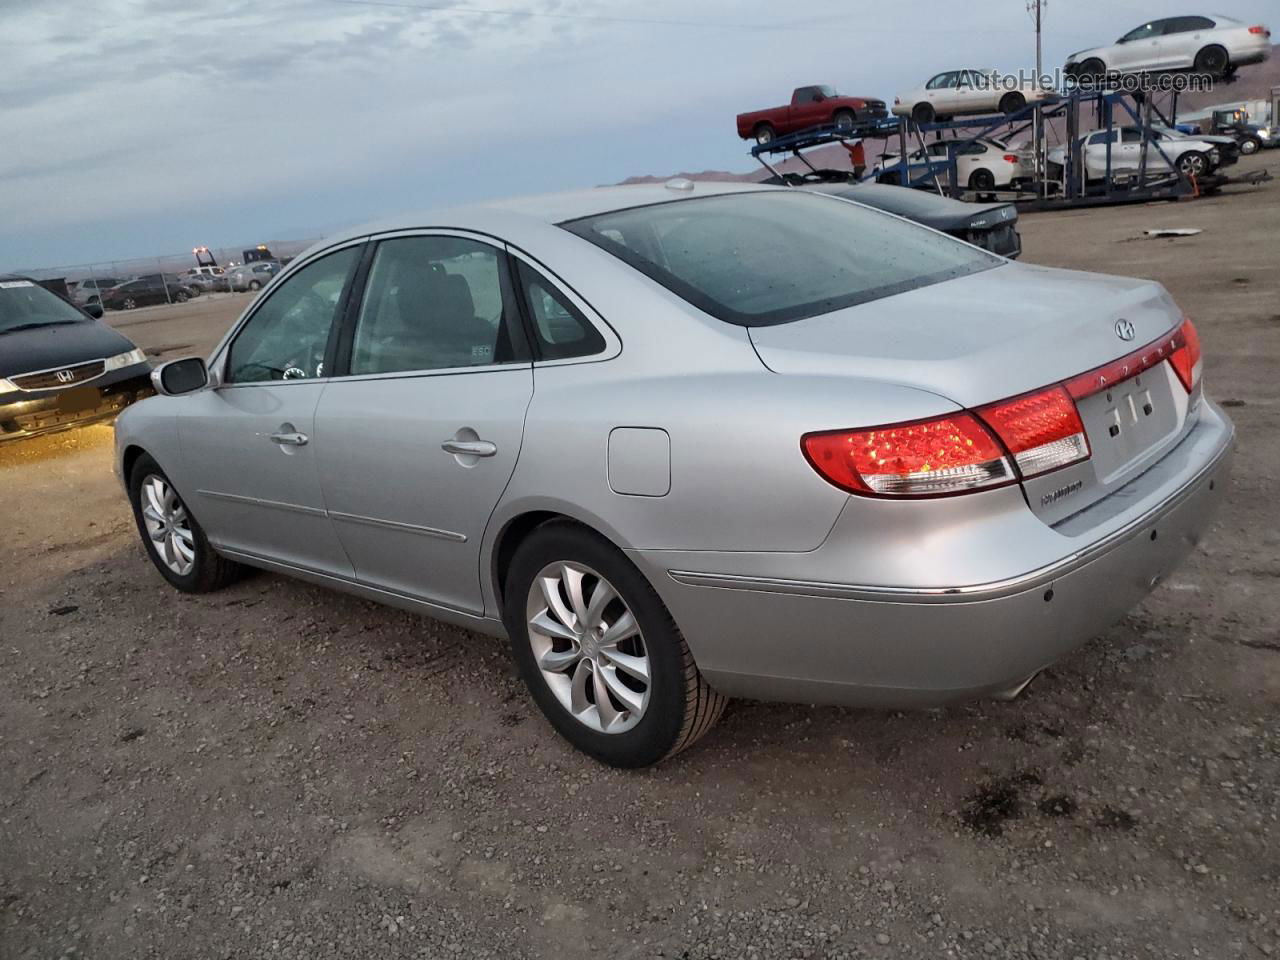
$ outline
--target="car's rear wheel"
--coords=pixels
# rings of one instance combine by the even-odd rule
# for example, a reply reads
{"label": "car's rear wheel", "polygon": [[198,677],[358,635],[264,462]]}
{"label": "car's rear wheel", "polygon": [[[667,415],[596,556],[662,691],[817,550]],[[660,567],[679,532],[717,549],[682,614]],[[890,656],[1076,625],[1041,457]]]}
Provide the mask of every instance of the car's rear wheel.
{"label": "car's rear wheel", "polygon": [[137,301],[131,297],[126,297],[121,302],[122,308],[126,310],[133,310],[138,306]]}
{"label": "car's rear wheel", "polygon": [[621,551],[598,536],[574,524],[554,521],[537,529],[517,548],[504,584],[505,617],[515,659],[532,696],[556,730],[577,748],[614,767],[639,767],[653,764],[688,747],[708,731],[722,713],[727,700],[706,684],[679,629],[648,581]]}
{"label": "car's rear wheel", "polygon": [[1008,92],[1000,99],[999,106],[999,111],[1006,115],[1015,113],[1020,110],[1025,106],[1026,102],[1025,96],[1019,92]]}
{"label": "car's rear wheel", "polygon": [[129,492],[137,527],[148,554],[156,568],[171,585],[185,592],[202,593],[219,589],[239,579],[245,569],[241,565],[220,556],[210,546],[204,532],[156,461],[144,453],[137,460],[130,471]]}
{"label": "car's rear wheel", "polygon": [[258,291],[261,287],[261,283],[255,279],[250,281],[247,288],[251,291]]}
{"label": "car's rear wheel", "polygon": [[994,190],[996,185],[994,175],[990,170],[984,169],[974,170],[969,179],[969,185],[970,189],[978,192],[989,192]]}
{"label": "car's rear wheel", "polygon": [[917,103],[913,108],[911,116],[914,122],[918,124],[926,124],[934,122],[936,115],[933,105],[926,102]]}
{"label": "car's rear wheel", "polygon": [[760,123],[754,128],[753,135],[757,143],[762,145],[772,142],[776,136],[776,131],[772,124],[766,123]]}
{"label": "car's rear wheel", "polygon": [[189,295],[185,290],[180,290],[174,293],[173,298],[176,302],[181,303],[185,302],[189,299]]}
{"label": "car's rear wheel", "polygon": [[1177,162],[1179,171],[1186,176],[1203,177],[1209,170],[1209,159],[1204,153],[1197,151],[1188,151],[1180,156]]}
{"label": "car's rear wheel", "polygon": [[1194,60],[1194,72],[1207,75],[1213,78],[1219,78],[1226,74],[1229,67],[1229,56],[1225,48],[1217,45],[1211,45],[1199,51]]}

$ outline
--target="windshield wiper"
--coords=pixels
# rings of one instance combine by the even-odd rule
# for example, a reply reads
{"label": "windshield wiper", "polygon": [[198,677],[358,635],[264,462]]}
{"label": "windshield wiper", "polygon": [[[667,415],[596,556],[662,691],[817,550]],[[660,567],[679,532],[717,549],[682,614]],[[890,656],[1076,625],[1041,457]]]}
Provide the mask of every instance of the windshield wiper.
{"label": "windshield wiper", "polygon": [[74,324],[82,321],[74,320],[48,320],[44,321],[29,322],[10,327],[0,328],[0,333],[5,333],[48,326]]}

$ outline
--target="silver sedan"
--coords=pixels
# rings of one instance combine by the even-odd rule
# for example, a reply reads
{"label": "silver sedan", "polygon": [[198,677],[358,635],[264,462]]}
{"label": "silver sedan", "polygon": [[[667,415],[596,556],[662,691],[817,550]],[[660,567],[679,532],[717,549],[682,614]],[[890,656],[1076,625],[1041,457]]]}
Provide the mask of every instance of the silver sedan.
{"label": "silver sedan", "polygon": [[569,741],[607,763],[637,767],[674,754],[708,732],[730,696],[899,707],[1017,693],[1040,670],[1117,621],[1193,548],[1227,487],[1234,428],[1203,394],[1197,332],[1158,283],[1024,266],[863,205],[801,190],[672,182],[519,200],[374,224],[322,242],[292,262],[248,309],[209,358],[172,361],[153,375],[160,395],[128,408],[116,425],[117,464],[151,560],[173,587],[197,593],[227,585],[250,566],[286,573],[508,639],[534,700]]}

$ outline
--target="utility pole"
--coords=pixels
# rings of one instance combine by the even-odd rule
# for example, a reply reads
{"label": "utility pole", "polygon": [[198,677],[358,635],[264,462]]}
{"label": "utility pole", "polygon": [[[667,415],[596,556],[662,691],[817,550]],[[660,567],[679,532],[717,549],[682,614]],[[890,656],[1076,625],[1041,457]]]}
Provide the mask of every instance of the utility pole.
{"label": "utility pole", "polygon": [[1046,4],[1046,0],[1028,0],[1027,8],[1034,21],[1035,35],[1036,70],[1037,82],[1043,71],[1041,38],[1042,32],[1042,14],[1043,8]]}
{"label": "utility pole", "polygon": [[[1043,180],[1045,169],[1042,160],[1045,149],[1043,123],[1037,107],[1032,117],[1033,169],[1033,187],[1042,199],[1046,194]],[[1027,10],[1033,19],[1035,32],[1035,83],[1037,87],[1041,86],[1043,74],[1042,47],[1042,16],[1047,0],[1027,0]]]}

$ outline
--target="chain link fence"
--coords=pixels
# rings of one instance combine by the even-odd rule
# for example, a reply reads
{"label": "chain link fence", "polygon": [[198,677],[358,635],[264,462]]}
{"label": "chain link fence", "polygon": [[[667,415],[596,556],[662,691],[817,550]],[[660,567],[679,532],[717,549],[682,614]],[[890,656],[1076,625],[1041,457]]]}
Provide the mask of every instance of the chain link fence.
{"label": "chain link fence", "polygon": [[258,289],[295,256],[314,242],[314,237],[272,240],[247,247],[198,248],[194,250],[151,257],[19,269],[6,272],[29,277],[80,305],[99,304],[106,310],[129,310],[150,305],[181,303],[195,298]]}

